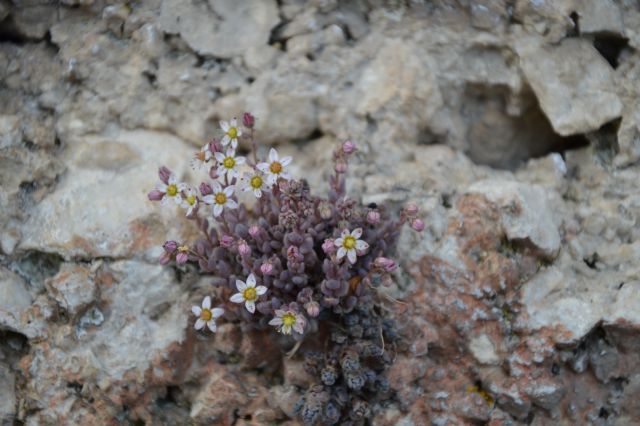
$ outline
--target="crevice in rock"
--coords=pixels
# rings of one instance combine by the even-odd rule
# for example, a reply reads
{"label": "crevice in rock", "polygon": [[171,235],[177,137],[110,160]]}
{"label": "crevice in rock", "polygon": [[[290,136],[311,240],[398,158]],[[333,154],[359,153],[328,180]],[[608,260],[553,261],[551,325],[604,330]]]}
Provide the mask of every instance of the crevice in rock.
{"label": "crevice in rock", "polygon": [[55,253],[48,253],[40,251],[29,251],[19,259],[14,261],[9,264],[9,269],[16,273],[28,281],[33,288],[39,289],[43,289],[45,280],[57,274],[64,259],[59,255]]}
{"label": "crevice in rock", "polygon": [[474,163],[501,169],[514,170],[532,158],[543,157],[551,153],[563,153],[569,150],[581,148],[588,145],[588,141],[583,134],[564,137],[555,132],[549,120],[540,107],[537,99],[532,90],[526,89],[515,98],[508,87],[498,85],[494,86],[478,85],[467,85],[465,96],[466,101],[461,113],[469,123],[467,138],[469,147],[466,153]]}
{"label": "crevice in rock", "polygon": [[600,33],[595,35],[593,44],[596,49],[607,61],[615,70],[619,66],[620,56],[623,50],[629,47],[629,39],[612,33]]}
{"label": "crevice in rock", "polygon": [[279,24],[272,28],[268,41],[268,45],[275,47],[284,52],[288,51],[287,50],[286,45],[286,39],[282,35],[282,33],[288,23],[286,20],[282,20]]}
{"label": "crevice in rock", "polygon": [[622,119],[620,117],[602,125],[599,129],[584,135],[593,148],[597,158],[598,158],[603,165],[610,165],[620,150],[617,137],[618,130]]}

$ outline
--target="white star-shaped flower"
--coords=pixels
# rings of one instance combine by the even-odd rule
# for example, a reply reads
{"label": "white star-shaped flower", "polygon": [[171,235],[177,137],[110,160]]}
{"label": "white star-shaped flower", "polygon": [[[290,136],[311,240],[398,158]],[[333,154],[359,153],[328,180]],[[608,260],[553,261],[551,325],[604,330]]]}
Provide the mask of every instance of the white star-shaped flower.
{"label": "white star-shaped flower", "polygon": [[246,283],[240,280],[236,280],[236,285],[238,292],[231,297],[230,301],[234,303],[244,303],[247,310],[251,313],[255,313],[255,303],[259,296],[263,295],[267,292],[267,288],[264,286],[256,286],[256,280],[254,275],[250,274],[247,279]]}
{"label": "white star-shaped flower", "polygon": [[184,191],[184,196],[182,200],[181,206],[187,210],[187,216],[190,216],[198,206],[198,198],[194,189],[188,186]]}
{"label": "white star-shaped flower", "polygon": [[365,241],[359,239],[363,232],[361,228],[357,228],[350,233],[348,230],[343,230],[340,238],[338,238],[334,241],[334,245],[338,248],[337,255],[337,259],[341,259],[346,255],[351,264],[355,264],[358,253],[367,250],[369,246]]}
{"label": "white star-shaped flower", "polygon": [[234,189],[232,186],[228,186],[223,189],[218,182],[215,182],[212,188],[213,193],[203,197],[203,201],[207,204],[213,205],[213,213],[216,217],[220,215],[225,207],[228,208],[234,209],[238,207],[238,205],[235,201],[230,198],[233,195]]}
{"label": "white star-shaped flower", "polygon": [[202,306],[203,307],[193,306],[191,310],[198,318],[193,326],[197,330],[203,329],[205,325],[213,332],[216,332],[217,328],[215,320],[224,314],[224,309],[220,308],[215,308],[211,309],[211,300],[210,296],[207,296],[203,299]]}
{"label": "white star-shaped flower", "polygon": [[157,189],[164,194],[160,202],[165,205],[172,200],[177,204],[182,204],[182,199],[181,192],[188,186],[184,183],[178,183],[176,178],[174,174],[171,174],[168,179],[168,185],[163,182],[157,185]]}
{"label": "white star-shaped flower", "polygon": [[270,185],[275,184],[278,178],[282,178],[288,180],[291,178],[289,174],[284,168],[291,163],[292,157],[288,156],[280,159],[277,151],[272,147],[269,152],[269,161],[267,162],[260,163],[256,166],[259,170],[267,175],[267,179]]}
{"label": "white star-shaped flower", "polygon": [[192,169],[198,170],[202,169],[206,169],[207,165],[211,158],[211,153],[210,148],[208,143],[202,147],[200,151],[197,152],[191,162]]}
{"label": "white star-shaped flower", "polygon": [[222,177],[226,174],[229,180],[234,177],[238,177],[239,174],[237,170],[237,166],[245,163],[245,158],[240,156],[235,158],[234,149],[228,148],[226,152],[226,155],[220,152],[216,152],[214,155],[219,165],[217,169],[217,174]]}
{"label": "white star-shaped flower", "polygon": [[275,317],[268,324],[275,326],[280,333],[285,334],[291,334],[292,329],[298,333],[303,334],[306,323],[306,320],[303,315],[291,310],[281,310],[279,309],[275,311]]}
{"label": "white star-shaped flower", "polygon": [[262,191],[266,190],[268,186],[266,180],[262,174],[256,171],[252,173],[245,173],[242,179],[243,182],[242,187],[242,191],[251,191],[259,199],[262,195]]}
{"label": "white star-shaped flower", "polygon": [[238,144],[238,139],[242,134],[241,130],[237,124],[237,120],[234,116],[234,118],[228,122],[224,121],[220,121],[220,127],[225,133],[221,141],[224,147],[230,144],[233,149],[236,149]]}

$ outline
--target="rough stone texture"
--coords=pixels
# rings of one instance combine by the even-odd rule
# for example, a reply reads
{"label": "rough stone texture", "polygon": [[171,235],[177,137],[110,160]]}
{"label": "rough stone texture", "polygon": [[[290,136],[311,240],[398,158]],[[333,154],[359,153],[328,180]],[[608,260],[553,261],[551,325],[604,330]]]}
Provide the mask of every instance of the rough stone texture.
{"label": "rough stone texture", "polygon": [[194,184],[202,177],[188,168],[190,153],[218,134],[217,122],[248,110],[256,115],[260,145],[278,144],[283,153],[294,156],[293,174],[307,179],[314,191],[326,190],[330,151],[338,140],[351,138],[360,146],[347,188],[367,203],[390,203],[393,209],[410,199],[419,204],[427,227],[422,235],[404,232],[396,256],[402,266],[384,304],[404,335],[388,377],[397,397],[386,407],[376,407],[375,425],[639,424],[640,354],[640,192],[638,188],[640,151],[640,12],[634,3],[610,0],[429,2],[410,1],[185,1],[151,0],[132,3],[66,0],[54,4],[0,1],[0,375],[0,421],[30,424],[294,424],[294,405],[309,380],[297,358],[283,358],[287,342],[224,322],[216,335],[193,332],[189,307],[211,292],[210,282],[187,269],[178,271],[154,264],[164,239],[188,239],[195,230],[179,211],[148,203],[145,195],[156,183],[156,168],[163,163]]}

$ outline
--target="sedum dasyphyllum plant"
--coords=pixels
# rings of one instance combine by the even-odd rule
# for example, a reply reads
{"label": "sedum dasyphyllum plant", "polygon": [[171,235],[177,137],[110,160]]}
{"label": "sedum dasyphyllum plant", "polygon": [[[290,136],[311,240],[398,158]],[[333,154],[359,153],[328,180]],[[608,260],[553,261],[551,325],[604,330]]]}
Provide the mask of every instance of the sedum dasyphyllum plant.
{"label": "sedum dasyphyllum plant", "polygon": [[[201,306],[194,306],[195,328],[216,331],[216,321],[240,322],[245,326],[287,335],[304,356],[305,368],[318,379],[301,395],[295,410],[305,424],[363,424],[379,403],[390,397],[389,386],[384,375],[393,358],[393,349],[397,340],[393,323],[384,318],[378,287],[389,283],[397,264],[388,257],[393,251],[402,225],[407,223],[418,232],[424,228],[415,205],[407,205],[395,220],[388,217],[384,209],[375,205],[363,206],[345,194],[345,177],[348,161],[358,149],[352,141],[345,142],[333,152],[334,169],[327,198],[312,195],[306,181],[294,179],[288,171],[292,157],[281,157],[273,147],[266,157],[260,157],[254,137],[254,116],[245,112],[241,128],[235,118],[228,122],[221,121],[222,137],[211,141],[195,154],[192,165],[209,177],[196,188],[180,181],[166,166],[159,169],[160,184],[149,195],[149,199],[169,205],[179,205],[202,232],[202,238],[192,242],[166,241],[160,263],[183,265],[188,262],[197,264],[202,273],[212,276],[212,286],[222,287],[221,298],[213,309],[210,296],[205,297]],[[238,156],[236,150],[241,140],[252,148],[249,157]],[[255,200],[248,205],[238,202],[237,193],[249,192]]]}

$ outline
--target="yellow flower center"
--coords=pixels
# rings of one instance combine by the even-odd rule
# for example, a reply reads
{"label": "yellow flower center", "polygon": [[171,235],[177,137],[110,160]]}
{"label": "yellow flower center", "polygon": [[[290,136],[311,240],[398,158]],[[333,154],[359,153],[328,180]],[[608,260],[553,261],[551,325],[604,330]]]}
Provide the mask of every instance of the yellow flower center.
{"label": "yellow flower center", "polygon": [[348,250],[355,248],[356,244],[356,238],[352,236],[348,236],[344,238],[343,247],[347,249]]}
{"label": "yellow flower center", "polygon": [[283,325],[286,326],[290,327],[294,325],[296,321],[296,317],[294,314],[290,313],[285,313],[282,317]]}
{"label": "yellow flower center", "polygon": [[250,183],[251,187],[255,189],[260,189],[263,183],[263,181],[261,177],[257,175],[251,178]]}
{"label": "yellow flower center", "polygon": [[243,292],[243,296],[245,300],[249,301],[253,301],[257,299],[257,294],[255,288],[249,287],[250,288],[246,288]]}
{"label": "yellow flower center", "polygon": [[204,308],[202,308],[200,318],[205,321],[210,321],[212,318],[212,314],[211,310]]}
{"label": "yellow flower center", "polygon": [[275,161],[270,164],[270,171],[274,174],[279,174],[282,170],[282,166],[280,162],[276,161]]}
{"label": "yellow flower center", "polygon": [[223,161],[223,166],[228,169],[232,169],[235,165],[236,162],[234,158],[232,157],[226,157]]}
{"label": "yellow flower center", "polygon": [[187,245],[183,245],[178,247],[178,251],[183,252],[187,252],[189,251],[189,247]]}
{"label": "yellow flower center", "polygon": [[188,203],[189,204],[194,206],[197,200],[197,199],[195,195],[189,195],[186,199]]}
{"label": "yellow flower center", "polygon": [[229,138],[233,139],[237,138],[238,132],[237,128],[235,127],[230,127],[228,131],[227,132],[227,136],[228,134]]}
{"label": "yellow flower center", "polygon": [[215,202],[222,205],[226,203],[227,199],[227,195],[222,192],[220,192],[215,195]]}
{"label": "yellow flower center", "polygon": [[167,195],[172,196],[176,196],[178,193],[178,188],[176,184],[169,184],[166,191]]}

